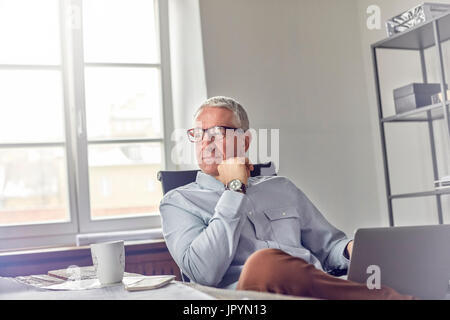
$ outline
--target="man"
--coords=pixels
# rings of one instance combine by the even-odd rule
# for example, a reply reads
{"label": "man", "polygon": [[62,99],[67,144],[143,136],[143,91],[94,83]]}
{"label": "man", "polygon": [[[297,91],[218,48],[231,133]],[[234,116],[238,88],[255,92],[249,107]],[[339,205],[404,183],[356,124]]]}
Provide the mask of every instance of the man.
{"label": "man", "polygon": [[337,278],[325,272],[347,269],[352,252],[353,241],[329,223],[303,193],[288,178],[279,176],[261,177],[249,177],[253,166],[244,155],[250,145],[249,122],[246,112],[237,101],[226,97],[214,97],[203,103],[195,115],[196,127],[188,131],[188,136],[195,145],[197,159],[201,172],[197,173],[196,181],[167,193],[160,203],[163,232],[169,251],[180,268],[194,282],[210,286],[272,292],[284,294],[331,299],[408,299],[413,297],[401,295],[387,287],[371,291],[365,285]]}

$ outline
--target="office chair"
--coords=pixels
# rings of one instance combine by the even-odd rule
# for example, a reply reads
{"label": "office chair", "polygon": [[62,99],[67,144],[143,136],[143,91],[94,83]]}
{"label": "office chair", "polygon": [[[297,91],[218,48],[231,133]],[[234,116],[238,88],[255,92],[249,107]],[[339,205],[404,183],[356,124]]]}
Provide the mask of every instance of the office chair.
{"label": "office chair", "polygon": [[[197,174],[199,170],[187,170],[185,171],[159,171],[157,174],[157,179],[162,183],[163,195],[170,191],[176,188],[186,185],[195,181]],[[250,172],[252,177],[259,176],[276,176],[275,166],[272,162],[268,162],[263,164],[254,164],[254,170]],[[181,277],[183,282],[190,282],[189,278],[185,275],[183,273],[182,269],[180,268]]]}
{"label": "office chair", "polygon": [[[200,170],[189,170],[185,171],[159,171],[157,174],[157,179],[162,183],[163,194],[165,194],[171,190],[188,184],[196,180],[197,172]],[[254,164],[254,170],[250,172],[252,177],[259,176],[267,176],[276,175],[274,163],[268,162],[264,164]]]}

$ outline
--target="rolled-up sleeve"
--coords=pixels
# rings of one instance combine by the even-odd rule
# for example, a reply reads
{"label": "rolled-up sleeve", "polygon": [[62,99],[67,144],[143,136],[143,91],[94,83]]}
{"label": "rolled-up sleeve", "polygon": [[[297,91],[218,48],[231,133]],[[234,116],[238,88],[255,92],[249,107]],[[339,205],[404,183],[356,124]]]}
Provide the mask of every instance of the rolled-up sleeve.
{"label": "rolled-up sleeve", "polygon": [[228,190],[223,192],[215,207],[215,211],[208,223],[197,213],[190,209],[189,204],[181,194],[175,191],[170,193],[164,197],[160,204],[160,210],[164,234],[168,249],[178,265],[193,281],[204,285],[215,286],[220,282],[226,272],[234,257],[245,217],[241,212],[246,200],[246,195]]}

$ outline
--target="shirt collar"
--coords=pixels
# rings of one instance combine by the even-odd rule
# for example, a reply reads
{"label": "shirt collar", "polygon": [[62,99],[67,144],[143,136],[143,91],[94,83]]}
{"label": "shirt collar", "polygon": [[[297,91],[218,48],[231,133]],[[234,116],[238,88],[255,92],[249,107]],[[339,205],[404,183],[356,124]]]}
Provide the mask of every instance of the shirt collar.
{"label": "shirt collar", "polygon": [[225,188],[224,184],[212,176],[205,173],[201,171],[200,170],[197,174],[196,181],[201,187],[218,191],[223,191],[226,189]]}
{"label": "shirt collar", "polygon": [[[196,182],[202,187],[208,189],[219,191],[224,191],[225,187],[223,183],[216,179],[216,178],[201,171],[198,171],[197,174],[196,178]],[[248,179],[247,187],[249,187],[252,183],[252,178]]]}

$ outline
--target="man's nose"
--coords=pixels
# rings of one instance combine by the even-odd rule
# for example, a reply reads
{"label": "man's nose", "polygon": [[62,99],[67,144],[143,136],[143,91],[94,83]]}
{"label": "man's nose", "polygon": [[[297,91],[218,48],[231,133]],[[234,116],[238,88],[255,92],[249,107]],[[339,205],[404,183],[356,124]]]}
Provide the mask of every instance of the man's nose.
{"label": "man's nose", "polygon": [[215,138],[215,137],[214,133],[210,133],[210,131],[209,130],[205,130],[203,137],[203,140],[213,141]]}
{"label": "man's nose", "polygon": [[215,142],[215,138],[216,138],[214,135],[210,135],[206,132],[205,131],[202,141],[202,143],[208,145],[213,142]]}
{"label": "man's nose", "polygon": [[212,147],[220,146],[221,145],[217,145],[216,141],[216,137],[214,135],[208,136],[207,137],[205,132],[205,135],[201,142],[202,148],[203,149],[205,149],[211,146]]}

